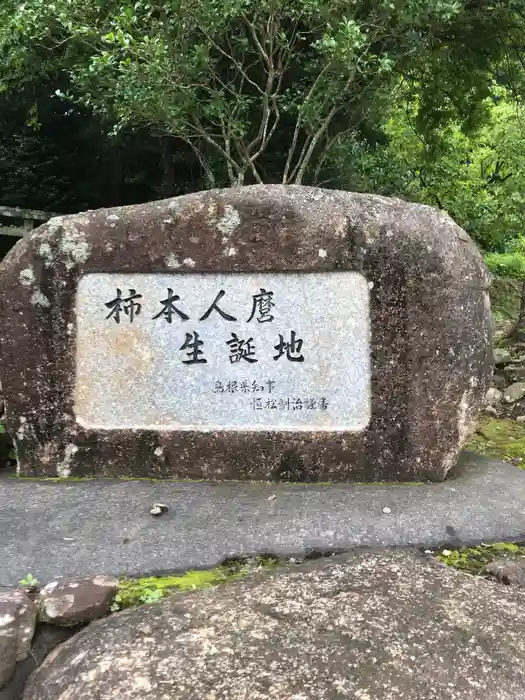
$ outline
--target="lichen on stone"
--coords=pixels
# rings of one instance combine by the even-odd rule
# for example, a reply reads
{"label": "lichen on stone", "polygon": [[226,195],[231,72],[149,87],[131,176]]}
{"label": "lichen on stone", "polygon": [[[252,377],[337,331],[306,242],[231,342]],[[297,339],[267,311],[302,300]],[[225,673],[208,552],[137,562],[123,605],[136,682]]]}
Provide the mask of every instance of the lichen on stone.
{"label": "lichen on stone", "polygon": [[57,473],[58,477],[63,478],[69,477],[71,474],[71,463],[74,456],[78,451],[78,447],[72,443],[66,445],[64,452],[64,459],[57,463]]}
{"label": "lichen on stone", "polygon": [[51,246],[48,242],[43,242],[39,247],[38,252],[40,256],[45,260],[44,264],[46,268],[52,267],[54,260],[54,255],[53,250]]}
{"label": "lichen on stone", "polygon": [[35,306],[39,306],[44,308],[48,308],[51,306],[51,302],[41,291],[37,289],[33,293],[30,300],[31,304]]}
{"label": "lichen on stone", "polygon": [[60,242],[59,249],[65,260],[66,269],[71,269],[80,263],[85,263],[89,258],[91,250],[85,235],[79,232],[73,225],[69,225],[67,229],[65,228]]}
{"label": "lichen on stone", "polygon": [[172,268],[176,269],[181,267],[181,264],[176,256],[172,253],[170,253],[165,259],[165,263],[168,268]]}
{"label": "lichen on stone", "polygon": [[29,267],[24,269],[20,272],[19,279],[20,283],[25,286],[31,286],[35,280],[35,276],[34,272],[32,268]]}
{"label": "lichen on stone", "polygon": [[239,225],[241,222],[240,216],[237,210],[233,206],[228,204],[224,208],[224,213],[221,219],[217,223],[217,228],[223,237],[223,241],[228,238]]}

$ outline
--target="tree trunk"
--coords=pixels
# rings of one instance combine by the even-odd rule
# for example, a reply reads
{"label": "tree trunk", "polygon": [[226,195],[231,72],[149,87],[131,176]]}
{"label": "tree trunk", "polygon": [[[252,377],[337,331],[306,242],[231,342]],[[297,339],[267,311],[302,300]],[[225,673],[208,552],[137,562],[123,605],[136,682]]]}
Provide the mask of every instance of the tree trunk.
{"label": "tree trunk", "polygon": [[525,342],[525,278],[522,282],[520,300],[520,306],[518,319],[516,323],[511,332],[511,337],[515,340],[519,342]]}

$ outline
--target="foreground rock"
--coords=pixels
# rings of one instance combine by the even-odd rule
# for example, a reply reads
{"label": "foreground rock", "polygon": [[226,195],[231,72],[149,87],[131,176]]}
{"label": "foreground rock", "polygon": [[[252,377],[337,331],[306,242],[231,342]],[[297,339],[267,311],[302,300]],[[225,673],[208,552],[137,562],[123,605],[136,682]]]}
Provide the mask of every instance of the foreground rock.
{"label": "foreground rock", "polygon": [[509,558],[497,559],[491,562],[483,568],[483,573],[494,578],[499,581],[507,585],[516,585],[525,588],[525,558],[521,557],[516,559]]}
{"label": "foreground rock", "polygon": [[23,661],[28,655],[30,650],[36,623],[37,612],[36,605],[20,590],[1,590],[0,595],[0,689],[13,677],[17,661]]}
{"label": "foreground rock", "polygon": [[516,382],[508,387],[504,392],[503,398],[506,403],[514,403],[525,397],[525,382]]}
{"label": "foreground rock", "polygon": [[17,607],[15,602],[11,600],[0,599],[0,688],[4,686],[12,677],[16,664],[16,657],[18,624],[16,618]]}
{"label": "foreground rock", "polygon": [[29,680],[23,700],[247,700],[356,700],[522,700],[525,687],[525,594],[518,589],[506,587],[448,569],[413,552],[354,553],[215,589],[176,596],[169,600],[116,615],[92,624],[53,652]]}
{"label": "foreground rock", "polygon": [[23,694],[25,685],[29,676],[42,662],[45,658],[56,646],[75,634],[75,630],[71,628],[58,627],[44,624],[39,624],[36,629],[29,655],[23,660],[17,663],[11,678],[0,690],[0,700],[20,700]]}
{"label": "foreground rock", "polygon": [[54,581],[43,588],[40,594],[39,605],[39,616],[41,621],[67,627],[74,626],[102,618],[109,612],[119,587],[119,582],[117,578],[100,575],[93,577],[62,582]]}

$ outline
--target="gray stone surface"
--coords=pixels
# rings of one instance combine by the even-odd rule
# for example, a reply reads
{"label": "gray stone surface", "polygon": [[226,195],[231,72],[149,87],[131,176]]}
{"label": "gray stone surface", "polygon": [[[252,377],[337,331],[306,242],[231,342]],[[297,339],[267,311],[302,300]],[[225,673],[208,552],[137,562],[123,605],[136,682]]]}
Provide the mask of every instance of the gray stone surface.
{"label": "gray stone surface", "polygon": [[483,573],[493,577],[497,580],[507,585],[516,585],[521,587],[525,587],[525,557],[517,558],[502,558],[492,561],[483,568]]}
{"label": "gray stone surface", "polygon": [[490,387],[487,392],[486,397],[487,404],[492,405],[496,405],[500,403],[503,397],[503,392],[494,387]]}
{"label": "gray stone surface", "polygon": [[[414,546],[429,548],[484,541],[525,540],[525,472],[511,465],[491,461],[480,456],[465,455],[455,478],[442,483],[419,485],[287,485],[104,481],[69,483],[51,483],[8,479],[0,480],[0,584],[14,585],[29,571],[44,584],[60,576],[88,576],[96,573],[141,575],[156,572],[212,567],[233,556],[246,556],[269,552],[300,558],[313,551],[339,551],[357,547]],[[152,502],[169,504],[169,511],[159,518],[149,515]]]}
{"label": "gray stone surface", "polygon": [[505,389],[503,396],[503,400],[507,403],[514,403],[522,399],[525,395],[525,382],[516,382]]}
{"label": "gray stone surface", "polygon": [[[371,407],[369,293],[368,282],[362,274],[349,271],[299,273],[210,273],[134,274],[98,273],[86,275],[79,280],[76,311],[77,335],[75,405],[75,418],[84,428],[111,429],[212,430],[363,430],[369,424]],[[137,294],[133,316],[126,301],[109,309],[105,305],[115,299],[119,288],[124,299],[132,288]],[[261,291],[272,294],[271,307],[262,314],[253,305]],[[168,298],[171,288],[175,306],[186,318],[159,302]],[[227,318],[215,310],[201,321],[222,291],[223,295],[216,305]],[[198,333],[198,357],[193,353],[194,333]],[[294,347],[286,348],[279,343],[291,344],[293,331]],[[190,346],[182,350],[188,333]],[[236,336],[240,343],[228,345]]]}
{"label": "gray stone surface", "polygon": [[37,617],[37,605],[27,596],[25,592],[19,589],[16,589],[8,593],[9,598],[15,601],[17,605],[16,619],[17,623],[17,654],[16,656],[17,662],[25,659],[28,655],[31,648]]}
{"label": "gray stone surface", "polygon": [[523,382],[525,378],[525,366],[522,364],[513,364],[505,366],[504,374],[509,384],[519,382]]}
{"label": "gray stone surface", "polygon": [[512,359],[512,355],[510,351],[504,348],[494,348],[493,352],[494,364],[497,366],[503,366],[509,363]]}
{"label": "gray stone surface", "polygon": [[61,581],[54,580],[41,589],[38,603],[39,611],[39,619],[44,622],[66,627],[75,626],[102,618],[109,612],[120,585],[117,578],[100,574],[90,577]]}
{"label": "gray stone surface", "polygon": [[182,595],[95,623],[55,650],[29,680],[23,700],[265,700],[523,700],[525,689],[525,593],[454,571],[412,552],[382,552],[346,555],[211,590]]}

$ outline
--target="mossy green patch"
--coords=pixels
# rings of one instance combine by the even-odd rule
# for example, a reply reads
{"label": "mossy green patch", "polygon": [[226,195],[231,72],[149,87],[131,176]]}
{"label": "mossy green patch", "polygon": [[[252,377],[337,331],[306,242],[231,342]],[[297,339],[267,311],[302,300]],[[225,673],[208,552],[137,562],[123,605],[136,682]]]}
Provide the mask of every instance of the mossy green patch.
{"label": "mossy green patch", "polygon": [[450,550],[444,549],[437,553],[436,558],[445,564],[454,568],[471,574],[478,575],[487,564],[496,559],[507,557],[525,556],[525,543],[504,543],[486,544],[478,545],[480,546]]}
{"label": "mossy green patch", "polygon": [[481,421],[478,426],[476,432],[465,446],[465,449],[499,459],[511,462],[517,466],[525,469],[525,424],[508,419],[502,419],[488,418]]}
{"label": "mossy green patch", "polygon": [[211,587],[241,579],[254,572],[263,569],[271,569],[283,565],[284,561],[272,556],[261,556],[253,559],[245,559],[233,560],[213,569],[198,571],[191,570],[177,575],[156,576],[133,579],[123,579],[112,609],[115,611],[137,606],[143,604],[156,602],[177,591],[198,590]]}

